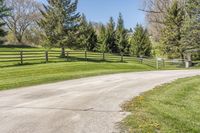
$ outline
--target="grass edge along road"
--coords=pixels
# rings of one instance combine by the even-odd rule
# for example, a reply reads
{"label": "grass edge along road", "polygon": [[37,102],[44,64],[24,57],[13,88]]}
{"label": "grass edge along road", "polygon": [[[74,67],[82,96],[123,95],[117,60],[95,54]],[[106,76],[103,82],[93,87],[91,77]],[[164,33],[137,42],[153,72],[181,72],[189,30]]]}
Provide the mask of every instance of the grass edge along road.
{"label": "grass edge along road", "polygon": [[121,124],[123,129],[127,129],[129,133],[139,132],[169,132],[173,133],[176,132],[200,132],[200,109],[199,111],[200,106],[199,101],[200,103],[200,86],[199,82],[200,80],[200,76],[194,76],[196,77],[179,79],[171,83],[165,84],[157,87],[150,91],[144,93],[123,105],[123,109],[128,112],[132,113],[124,119]]}
{"label": "grass edge along road", "polygon": [[8,67],[0,68],[0,90],[5,90],[14,88],[23,87],[34,85],[44,84],[45,83],[49,83],[66,80],[80,78],[84,77],[100,75],[104,74],[108,74],[124,72],[131,72],[142,71],[155,70],[155,68],[135,62],[127,63],[116,63],[102,62],[98,63],[92,62],[66,62],[62,63],[52,63],[44,64],[28,65],[22,66]]}

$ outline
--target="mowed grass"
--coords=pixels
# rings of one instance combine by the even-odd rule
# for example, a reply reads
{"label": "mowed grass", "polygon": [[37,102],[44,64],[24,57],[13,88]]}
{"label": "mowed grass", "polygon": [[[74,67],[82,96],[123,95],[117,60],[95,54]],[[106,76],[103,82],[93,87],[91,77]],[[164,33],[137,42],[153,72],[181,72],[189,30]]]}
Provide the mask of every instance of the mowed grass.
{"label": "mowed grass", "polygon": [[0,90],[4,90],[14,88],[27,86],[40,84],[53,82],[65,80],[78,78],[96,75],[107,74],[123,72],[130,72],[141,71],[152,70],[155,68],[141,64],[137,62],[126,63],[122,63],[116,62],[117,63],[103,62],[87,62],[83,61],[83,62],[79,61],[81,62],[71,62],[51,63],[43,64],[27,65],[23,66],[7,67],[0,68]]}
{"label": "mowed grass", "polygon": [[[24,64],[33,64],[44,63],[45,61],[45,53],[46,49],[42,47],[34,47],[23,45],[0,45],[0,68],[3,67],[13,66],[20,65],[20,51],[24,51],[23,54],[23,60]],[[60,51],[60,49],[58,48],[53,48],[52,50]],[[31,57],[32,58],[27,58],[27,57]],[[32,52],[32,54],[29,53]]]}
{"label": "mowed grass", "polygon": [[[87,61],[85,58],[85,51],[74,51],[67,49],[65,51],[71,51],[68,58],[60,58],[60,48],[55,48],[51,49],[59,52],[53,53],[49,53],[49,62],[45,64],[45,59],[44,55],[45,49],[43,48],[38,48],[22,46],[1,46],[0,49],[1,53],[1,57],[8,56],[3,54],[9,54],[9,56],[17,56],[17,61],[1,62],[2,58],[0,61],[0,90],[4,90],[14,88],[47,83],[65,80],[78,78],[97,75],[124,72],[132,72],[139,71],[152,70],[156,68],[154,67],[148,66],[140,63],[136,58],[128,57],[124,57],[125,61],[120,63],[121,57],[117,55],[105,54],[105,61],[102,60],[104,54],[100,53],[88,52],[87,55]],[[21,50],[25,51],[23,56],[23,65],[18,64],[20,63],[19,52]],[[28,51],[41,51],[41,53],[34,52],[28,53]],[[51,54],[57,58],[54,59],[50,58]],[[42,58],[37,57],[39,54]],[[31,57],[32,58],[26,58],[24,57]]]}
{"label": "mowed grass", "polygon": [[[43,48],[32,47],[18,46],[0,46],[0,68],[4,67],[21,65],[21,58],[23,61],[23,65],[32,64],[38,64],[45,63],[46,61],[46,50]],[[86,52],[82,50],[76,50],[66,49],[66,56],[67,57],[63,58],[60,57],[61,53],[61,49],[59,48],[53,48],[48,51],[48,61],[49,63],[62,62],[78,62],[82,61],[99,62],[109,62],[111,63],[116,62],[120,62],[121,60],[121,56],[118,54],[113,54],[105,53],[105,54],[97,52]],[[129,63],[132,62],[134,63],[140,61],[135,57],[125,56],[123,57],[124,61]],[[22,54],[20,51],[23,51]]]}
{"label": "mowed grass", "polygon": [[124,129],[128,130],[131,133],[153,133],[157,132],[164,133],[200,133],[200,75],[195,77],[191,78],[180,79],[172,83],[163,85],[141,95],[126,103],[123,107],[126,111],[131,112],[131,115],[124,119],[122,123]]}
{"label": "mowed grass", "polygon": [[45,48],[41,47],[34,47],[23,45],[0,45],[0,50],[3,51],[17,50],[45,50]]}

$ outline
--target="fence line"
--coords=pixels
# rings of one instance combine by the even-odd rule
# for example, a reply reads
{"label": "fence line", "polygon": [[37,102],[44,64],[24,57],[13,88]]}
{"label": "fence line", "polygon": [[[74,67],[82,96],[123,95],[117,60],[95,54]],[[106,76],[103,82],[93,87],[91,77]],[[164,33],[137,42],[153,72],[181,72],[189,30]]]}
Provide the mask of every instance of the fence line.
{"label": "fence line", "polygon": [[40,63],[44,62],[45,63],[51,62],[76,61],[100,61],[119,62],[126,62],[137,61],[141,63],[155,68],[160,69],[170,66],[180,66],[180,62],[182,61],[174,60],[167,60],[161,59],[163,60],[158,60],[154,58],[139,58],[124,54],[116,54],[104,53],[99,53],[84,51],[65,51],[65,57],[61,57],[61,51],[53,50],[48,51],[40,50],[10,50],[6,51],[0,51],[0,66],[4,66],[8,65],[5,63],[10,63],[10,65],[22,64],[21,65],[28,63]]}
{"label": "fence line", "polygon": [[34,50],[9,50],[5,51],[0,51],[0,65],[3,63],[23,64],[29,63],[42,62],[46,62],[46,63],[54,61],[72,61],[76,60],[85,61],[107,61],[120,62],[126,61],[125,59],[127,59],[127,61],[135,61],[137,59],[134,57],[129,56],[115,54],[105,53],[99,53],[83,51],[65,51],[65,57],[61,57],[61,51],[51,50],[52,51]]}

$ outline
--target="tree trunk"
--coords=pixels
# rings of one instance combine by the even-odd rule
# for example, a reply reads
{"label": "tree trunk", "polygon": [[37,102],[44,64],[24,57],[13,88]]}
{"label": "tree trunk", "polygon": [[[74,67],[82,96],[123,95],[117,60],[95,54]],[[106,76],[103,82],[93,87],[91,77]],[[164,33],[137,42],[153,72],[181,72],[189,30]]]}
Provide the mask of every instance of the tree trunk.
{"label": "tree trunk", "polygon": [[22,38],[20,37],[18,37],[17,40],[19,44],[22,44]]}
{"label": "tree trunk", "polygon": [[17,41],[17,43],[22,44],[22,37],[24,36],[17,33],[15,33],[15,37]]}
{"label": "tree trunk", "polygon": [[185,60],[184,55],[182,52],[181,55],[182,64],[185,64]]}
{"label": "tree trunk", "polygon": [[61,47],[61,57],[65,57],[65,48],[63,47]]}
{"label": "tree trunk", "polygon": [[181,53],[181,59],[184,60],[184,55],[185,54]]}

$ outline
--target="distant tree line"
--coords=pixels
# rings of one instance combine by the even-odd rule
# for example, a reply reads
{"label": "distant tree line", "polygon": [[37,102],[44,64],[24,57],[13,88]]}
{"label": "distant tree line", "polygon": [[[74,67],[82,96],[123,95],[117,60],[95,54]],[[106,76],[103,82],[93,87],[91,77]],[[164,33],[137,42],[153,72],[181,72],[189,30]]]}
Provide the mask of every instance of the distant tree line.
{"label": "distant tree line", "polygon": [[178,57],[183,58],[185,51],[189,49],[200,48],[200,0],[145,0],[145,5],[142,11],[146,12],[146,17],[148,21],[147,28],[138,23],[134,29],[129,30],[125,28],[122,14],[120,12],[116,23],[111,16],[107,24],[89,22],[84,14],[80,14],[77,10],[78,0],[47,0],[47,3],[43,4],[34,0],[0,0],[0,29],[1,41],[7,41],[11,43],[27,44],[36,45],[40,45],[48,49],[55,47],[61,47],[61,56],[65,56],[65,48],[76,49],[88,51],[104,52],[133,55],[138,57],[143,56],[166,56],[170,58]]}
{"label": "distant tree line", "polygon": [[124,25],[124,21],[121,12],[116,23],[112,17],[107,24],[97,23],[87,21],[86,16],[77,12],[78,0],[47,0],[48,3],[42,4],[34,0],[1,0],[1,7],[2,11],[1,13],[2,31],[7,31],[7,35],[2,32],[2,36],[6,36],[6,40],[11,43],[40,45],[48,49],[56,47],[61,47],[61,55],[65,57],[65,48],[76,49],[88,51],[104,52],[124,54],[139,56],[151,56],[151,43],[147,29],[142,26],[138,24],[135,29],[134,32],[126,29]]}

